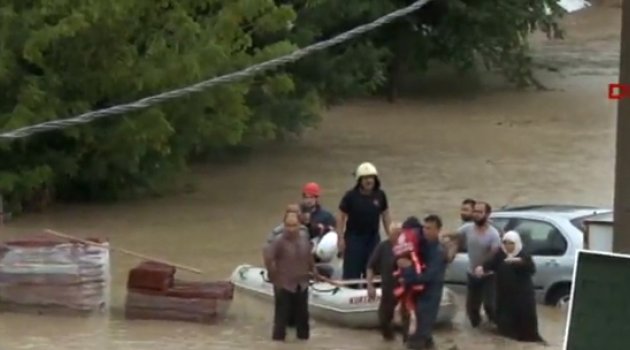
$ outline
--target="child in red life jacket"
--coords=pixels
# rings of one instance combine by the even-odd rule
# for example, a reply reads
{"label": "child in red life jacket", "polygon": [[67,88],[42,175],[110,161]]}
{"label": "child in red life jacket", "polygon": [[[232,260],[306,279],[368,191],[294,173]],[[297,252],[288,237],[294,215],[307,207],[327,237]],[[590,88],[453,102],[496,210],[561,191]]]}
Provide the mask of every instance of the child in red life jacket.
{"label": "child in red life jacket", "polygon": [[[408,318],[409,329],[407,329],[407,334],[412,335],[416,330],[417,320],[415,300],[417,295],[423,291],[424,285],[405,286],[404,282],[401,278],[402,271],[399,266],[395,271],[394,275],[398,280],[398,284],[394,290],[394,294],[398,301],[395,314]],[[417,273],[420,275],[425,268],[420,252],[420,240],[415,229],[404,229],[398,238],[396,243],[393,248],[397,263],[403,259],[410,260]]]}

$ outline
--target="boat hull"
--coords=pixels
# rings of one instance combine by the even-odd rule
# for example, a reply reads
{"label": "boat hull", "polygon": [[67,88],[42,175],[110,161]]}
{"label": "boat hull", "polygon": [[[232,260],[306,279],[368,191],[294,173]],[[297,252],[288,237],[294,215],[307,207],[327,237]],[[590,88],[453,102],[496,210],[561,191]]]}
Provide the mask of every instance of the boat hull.
{"label": "boat hull", "polygon": [[[315,282],[309,289],[309,312],[314,319],[350,328],[378,328],[378,307],[381,290],[377,289],[377,300],[368,300],[366,289],[354,289],[342,287],[337,287],[325,282]],[[239,292],[267,301],[273,301],[273,286],[266,279],[266,269],[249,265],[239,265],[232,274],[231,281]],[[437,321],[439,323],[448,323],[452,322],[457,312],[454,293],[445,287]]]}

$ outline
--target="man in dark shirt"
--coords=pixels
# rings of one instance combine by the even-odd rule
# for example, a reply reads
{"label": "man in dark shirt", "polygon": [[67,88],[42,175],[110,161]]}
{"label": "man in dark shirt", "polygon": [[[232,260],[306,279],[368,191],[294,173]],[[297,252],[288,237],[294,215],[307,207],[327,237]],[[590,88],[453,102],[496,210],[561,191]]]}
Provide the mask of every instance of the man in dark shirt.
{"label": "man in dark shirt", "polygon": [[395,263],[395,257],[393,253],[393,249],[394,243],[401,231],[401,225],[393,222],[389,230],[390,234],[387,240],[380,242],[370,257],[367,270],[367,285],[368,297],[373,301],[376,297],[376,289],[374,285],[374,276],[379,275],[381,279],[381,297],[378,312],[380,329],[384,339],[389,341],[394,339],[393,319],[396,302],[394,294],[394,289],[396,282],[393,275]]}
{"label": "man in dark shirt", "polygon": [[269,278],[274,287],[274,294],[275,306],[272,339],[278,341],[284,341],[286,336],[286,329],[290,320],[294,320],[298,339],[307,340],[310,336],[308,301],[308,288],[311,275],[317,276],[314,266],[314,261],[311,252],[311,245],[308,236],[300,232],[300,224],[299,215],[294,212],[286,212],[284,220],[284,230],[282,234],[264,247],[264,259]]}
{"label": "man in dark shirt", "polygon": [[345,193],[339,206],[339,214],[337,232],[339,236],[338,245],[339,254],[344,256],[343,267],[343,279],[357,279],[365,275],[369,257],[380,241],[379,227],[381,221],[387,233],[391,222],[386,194],[381,188],[377,170],[372,163],[362,163],[356,170],[355,175],[357,182],[354,188]]}
{"label": "man in dark shirt", "polygon": [[406,285],[424,284],[424,291],[418,295],[416,303],[416,314],[419,315],[415,333],[409,336],[407,343],[407,348],[416,350],[427,349],[433,349],[435,346],[432,335],[432,331],[437,317],[442,297],[444,284],[444,275],[448,264],[453,258],[455,254],[455,247],[446,248],[440,240],[439,234],[442,226],[440,217],[436,215],[429,215],[424,220],[423,228],[425,240],[422,248],[422,253],[427,269],[421,274],[417,274],[409,259],[398,259],[398,266],[403,269],[403,278]]}

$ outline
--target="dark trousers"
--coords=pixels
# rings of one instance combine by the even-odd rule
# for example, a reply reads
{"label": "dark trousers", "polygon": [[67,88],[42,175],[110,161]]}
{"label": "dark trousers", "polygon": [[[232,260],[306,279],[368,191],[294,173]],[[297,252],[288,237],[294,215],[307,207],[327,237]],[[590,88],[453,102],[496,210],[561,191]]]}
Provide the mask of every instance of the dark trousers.
{"label": "dark trousers", "polygon": [[[332,278],[334,271],[333,267],[331,266],[318,266],[317,269],[318,273],[323,276],[328,278]],[[291,314],[290,314],[287,322],[287,326],[292,328],[296,326],[295,314],[293,313]]]}
{"label": "dark trousers", "polygon": [[393,322],[394,314],[397,302],[393,292],[390,287],[387,290],[383,288],[378,310],[379,324],[380,330],[382,335],[384,339],[389,340],[394,339],[394,327]]}
{"label": "dark trousers", "polygon": [[495,323],[495,283],[493,275],[478,278],[469,274],[468,278],[466,304],[467,315],[472,326],[477,328],[481,322],[481,318],[480,311],[482,304],[489,321]]}
{"label": "dark trousers", "polygon": [[[416,332],[410,335],[406,341],[407,349],[418,350],[431,349],[435,348],[433,337],[433,330],[439,311],[443,288],[442,284],[435,284],[432,288],[428,288],[416,298]],[[408,329],[408,318],[405,324],[406,329]]]}
{"label": "dark trousers", "polygon": [[360,234],[348,233],[344,236],[345,242],[345,248],[343,264],[343,279],[358,279],[365,275],[369,258],[372,253],[380,241],[380,237],[378,233],[372,234]]}
{"label": "dark trousers", "polygon": [[294,292],[288,290],[283,288],[274,288],[274,298],[275,302],[274,313],[274,321],[272,335],[273,340],[283,341],[286,337],[286,330],[290,322],[294,323],[298,339],[307,340],[310,336],[309,314],[308,305],[308,288],[299,288]]}

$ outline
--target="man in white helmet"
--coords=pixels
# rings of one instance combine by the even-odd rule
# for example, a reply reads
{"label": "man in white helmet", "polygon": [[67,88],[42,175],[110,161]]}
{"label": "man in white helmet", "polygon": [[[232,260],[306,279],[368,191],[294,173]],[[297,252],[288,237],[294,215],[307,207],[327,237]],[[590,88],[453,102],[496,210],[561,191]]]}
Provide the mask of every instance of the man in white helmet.
{"label": "man in white helmet", "polygon": [[356,185],[343,196],[339,206],[339,211],[337,233],[339,234],[338,247],[339,253],[343,255],[343,279],[357,279],[365,275],[369,258],[373,251],[380,241],[379,227],[381,222],[387,234],[391,223],[387,197],[380,184],[376,167],[368,161],[359,165],[355,173]]}

